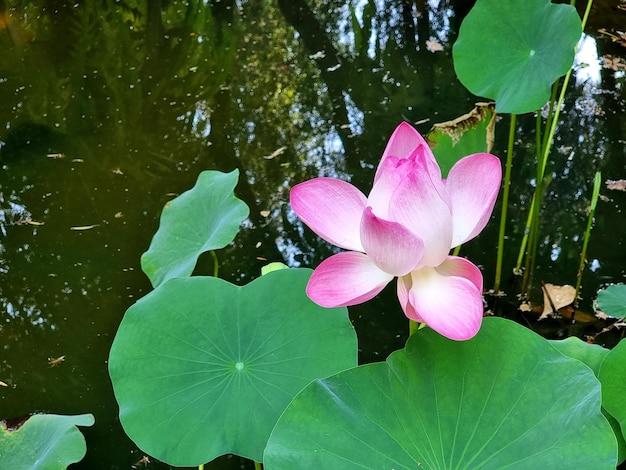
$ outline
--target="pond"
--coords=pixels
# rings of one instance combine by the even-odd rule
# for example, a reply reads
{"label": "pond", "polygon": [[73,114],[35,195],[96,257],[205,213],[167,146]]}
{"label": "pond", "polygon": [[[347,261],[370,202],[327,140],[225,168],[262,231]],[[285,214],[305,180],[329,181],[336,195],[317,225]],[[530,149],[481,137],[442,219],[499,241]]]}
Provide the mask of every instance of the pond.
{"label": "pond", "polygon": [[[125,310],[152,289],[139,264],[158,226],[161,209],[168,200],[192,187],[200,171],[239,169],[241,176],[236,192],[252,209],[233,245],[217,252],[221,277],[240,286],[256,278],[266,263],[279,260],[292,267],[314,267],[336,250],[301,224],[289,206],[289,190],[295,184],[320,175],[347,179],[367,193],[387,139],[399,122],[408,121],[425,135],[434,123],[451,120],[469,111],[478,100],[455,78],[451,50],[461,22],[473,2],[446,0],[373,0],[179,1],[27,2],[0,0],[0,203],[0,339],[0,381],[0,418],[15,418],[37,412],[95,415],[96,425],[84,429],[88,450],[85,459],[73,468],[128,469],[145,455],[122,431],[107,369],[108,352]],[[541,280],[558,285],[575,284],[595,173],[600,170],[604,181],[626,179],[626,73],[624,40],[613,40],[626,23],[626,11],[616,9],[616,1],[595,1],[566,96],[547,173],[552,179],[543,199],[541,234],[529,299],[541,305]],[[592,303],[600,287],[625,280],[626,254],[622,236],[626,223],[626,193],[603,185],[583,275],[579,317],[538,322],[536,314],[517,311],[518,279],[512,276],[535,183],[535,116],[518,115],[504,262],[503,299],[488,298],[492,309],[552,338],[593,335],[606,325],[593,317]],[[407,319],[400,312],[392,286],[372,301],[349,310],[360,338],[360,362],[380,361],[404,345],[408,335]],[[493,286],[499,206],[485,232],[460,251],[482,268],[486,289]],[[509,115],[498,117],[494,153],[505,160]],[[204,467],[214,469],[253,468],[250,462],[226,456]],[[597,342],[611,348],[620,339],[619,333],[598,336]],[[202,256],[195,272],[211,274],[214,261]],[[153,460],[147,468],[170,468]]]}

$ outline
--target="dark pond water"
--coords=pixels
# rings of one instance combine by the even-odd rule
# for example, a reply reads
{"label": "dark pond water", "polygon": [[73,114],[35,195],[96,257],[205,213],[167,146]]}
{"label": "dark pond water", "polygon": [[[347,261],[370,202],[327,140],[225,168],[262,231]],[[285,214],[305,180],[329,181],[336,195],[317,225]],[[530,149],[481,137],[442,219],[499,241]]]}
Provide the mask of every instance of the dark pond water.
{"label": "dark pond water", "polygon": [[[250,282],[268,260],[313,267],[334,251],[299,223],[286,202],[291,185],[319,175],[341,177],[368,191],[387,137],[402,119],[413,123],[425,134],[433,123],[449,120],[470,110],[475,100],[454,77],[450,50],[460,23],[472,2],[441,0],[348,2],[331,0],[209,1],[20,1],[0,0],[0,379],[9,386],[0,388],[0,419],[36,413],[95,414],[96,426],[83,430],[89,447],[85,460],[74,468],[128,469],[144,454],[122,433],[107,371],[108,351],[124,311],[151,288],[138,263],[157,228],[162,204],[193,185],[201,169],[240,170],[243,176],[236,193],[251,206],[251,214],[233,245],[219,252],[221,277],[238,284]],[[553,176],[544,201],[541,237],[532,296],[540,302],[540,281],[574,285],[595,170],[602,170],[603,180],[626,178],[625,69],[602,68],[602,56],[625,57],[626,49],[596,31],[624,28],[626,13],[615,9],[616,1],[596,1],[564,107],[548,171]],[[550,321],[540,324],[504,304],[515,302],[517,284],[509,284],[534,183],[534,116],[518,116],[518,144],[515,150],[504,280],[507,297],[496,306],[499,311],[551,337],[593,334],[603,326],[593,322]],[[626,223],[626,193],[603,188],[583,279],[581,309],[590,313],[597,288],[624,280],[626,261],[623,234]],[[362,362],[380,360],[405,343],[408,328],[391,288],[369,303],[349,310],[360,338]],[[463,247],[462,253],[483,267],[486,288],[494,283],[497,216],[479,238]],[[498,122],[495,153],[505,158],[508,115]],[[248,462],[223,457],[205,468],[252,468]],[[212,261],[202,257],[196,272],[211,273]],[[606,334],[597,341],[611,346],[620,338]],[[425,42],[435,40],[444,51],[430,52]],[[48,358],[66,357],[58,367],[49,367]],[[148,468],[169,468],[153,461]]]}

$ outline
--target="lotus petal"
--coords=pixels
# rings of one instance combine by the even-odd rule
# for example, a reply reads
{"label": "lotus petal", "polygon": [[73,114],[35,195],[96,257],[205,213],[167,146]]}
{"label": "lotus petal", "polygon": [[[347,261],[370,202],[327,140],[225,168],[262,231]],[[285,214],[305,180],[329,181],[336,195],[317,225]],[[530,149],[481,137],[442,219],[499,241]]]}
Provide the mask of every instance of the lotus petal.
{"label": "lotus petal", "polygon": [[450,170],[446,183],[452,209],[453,224],[454,228],[452,246],[457,246],[473,238],[481,232],[488,222],[494,207],[500,187],[502,175],[501,165],[499,159],[491,154],[479,153],[462,158]]}
{"label": "lotus petal", "polygon": [[409,301],[417,313],[427,325],[444,336],[454,340],[466,340],[471,338],[479,331],[483,315],[482,291],[477,288],[477,280],[478,276],[482,277],[477,267],[469,268],[468,263],[460,263],[457,258],[444,262],[442,266],[437,268],[425,268],[412,272],[412,285],[409,292]]}
{"label": "lotus petal", "polygon": [[362,253],[353,251],[349,252],[343,252],[332,256],[323,261],[315,270],[308,283],[306,292],[310,299],[319,305],[325,307],[335,307],[355,305],[365,302],[376,295],[393,279],[393,275],[386,273],[376,266],[368,256]]}
{"label": "lotus petal", "polygon": [[296,185],[292,189],[290,195],[291,206],[300,219],[314,232],[325,240],[335,245],[349,250],[364,251],[360,239],[360,223],[366,204],[366,197],[354,186],[344,181],[328,178],[316,178]]}
{"label": "lotus petal", "polygon": [[384,271],[395,276],[402,276],[413,270],[419,264],[424,252],[424,242],[409,230],[396,222],[390,222],[376,217],[369,206],[365,211],[361,224],[361,239],[367,254],[378,267]]}

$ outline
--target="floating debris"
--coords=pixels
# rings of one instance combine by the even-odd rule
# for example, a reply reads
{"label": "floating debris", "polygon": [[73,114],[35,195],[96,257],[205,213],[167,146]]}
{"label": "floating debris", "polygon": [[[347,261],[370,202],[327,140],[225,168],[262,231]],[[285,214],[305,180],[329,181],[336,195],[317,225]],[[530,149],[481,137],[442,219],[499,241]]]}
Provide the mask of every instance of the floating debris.
{"label": "floating debris", "polygon": [[576,291],[574,287],[570,285],[566,285],[560,286],[549,283],[543,283],[542,287],[544,294],[544,304],[543,311],[539,318],[539,320],[545,319],[551,316],[558,316],[559,309],[566,307],[574,303],[576,296]]}
{"label": "floating debris", "polygon": [[287,148],[288,147],[284,146],[277,149],[273,152],[270,154],[263,157],[265,159],[272,159],[282,154]]}
{"label": "floating debris", "polygon": [[65,361],[65,355],[55,358],[48,358],[48,364],[52,367],[54,367]]}
{"label": "floating debris", "polygon": [[70,227],[70,230],[77,231],[83,231],[92,229],[100,226],[100,224],[92,224],[94,225],[76,226]]}
{"label": "floating debris", "polygon": [[427,40],[426,43],[426,47],[428,51],[433,53],[437,52],[444,51],[444,47],[436,40]]}

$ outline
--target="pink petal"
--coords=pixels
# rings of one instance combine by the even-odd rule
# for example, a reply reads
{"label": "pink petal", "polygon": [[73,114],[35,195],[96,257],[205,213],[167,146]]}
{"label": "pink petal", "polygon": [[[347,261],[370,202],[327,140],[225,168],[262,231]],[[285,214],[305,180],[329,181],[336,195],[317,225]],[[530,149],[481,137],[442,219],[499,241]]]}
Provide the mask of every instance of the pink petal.
{"label": "pink petal", "polygon": [[412,161],[391,156],[380,163],[375,181],[367,199],[367,205],[371,207],[374,213],[379,217],[387,219],[389,216],[389,205],[393,195],[400,183],[412,169],[415,165]]}
{"label": "pink petal", "polygon": [[366,205],[366,198],[357,188],[346,182],[330,178],[316,178],[296,185],[291,189],[290,200],[293,209],[300,219],[314,232],[327,241],[342,248],[359,251],[364,251],[360,240],[360,226],[362,215]]}
{"label": "pink petal", "polygon": [[368,301],[379,293],[394,277],[382,271],[364,254],[352,251],[353,252],[343,252],[332,256],[323,261],[315,270],[309,280],[306,291],[310,299],[319,305],[325,307],[335,307],[355,305]]}
{"label": "pink petal", "polygon": [[380,175],[382,165],[389,156],[393,156],[401,159],[408,158],[414,150],[420,146],[432,154],[428,145],[421,135],[412,126],[403,121],[394,131],[388,142],[376,172],[374,182],[376,183]]}
{"label": "pink petal", "polygon": [[[478,268],[467,262],[459,262],[460,258],[454,258],[444,262],[439,268],[423,268],[412,273],[412,285],[409,292],[409,301],[417,313],[427,325],[442,335],[454,340],[466,340],[472,338],[478,331],[482,322],[483,312],[482,293],[477,284],[477,278],[482,276]],[[482,286],[482,280],[478,283]]]}
{"label": "pink petal", "polygon": [[390,220],[397,222],[406,227],[423,240],[425,249],[421,265],[430,266],[438,266],[446,258],[451,247],[453,228],[452,215],[446,197],[446,189],[441,179],[435,178],[428,172],[426,161],[423,159],[415,161],[413,171],[406,175],[394,192],[389,207]]}
{"label": "pink petal", "polygon": [[424,245],[421,239],[401,225],[395,222],[390,222],[377,217],[373,213],[371,207],[366,207],[361,223],[361,240],[367,254],[378,267],[384,271],[395,276],[402,276],[413,270],[421,260],[424,250]]}
{"label": "pink petal", "polygon": [[456,246],[473,238],[481,232],[488,222],[494,207],[501,184],[502,174],[500,159],[490,154],[480,153],[461,158],[450,170],[446,183],[452,209],[454,232],[452,246]]}
{"label": "pink petal", "polygon": [[406,317],[412,320],[420,323],[424,323],[423,319],[419,316],[409,301],[409,293],[412,286],[412,276],[409,274],[398,278],[397,283],[397,293],[399,300],[401,306]]}

